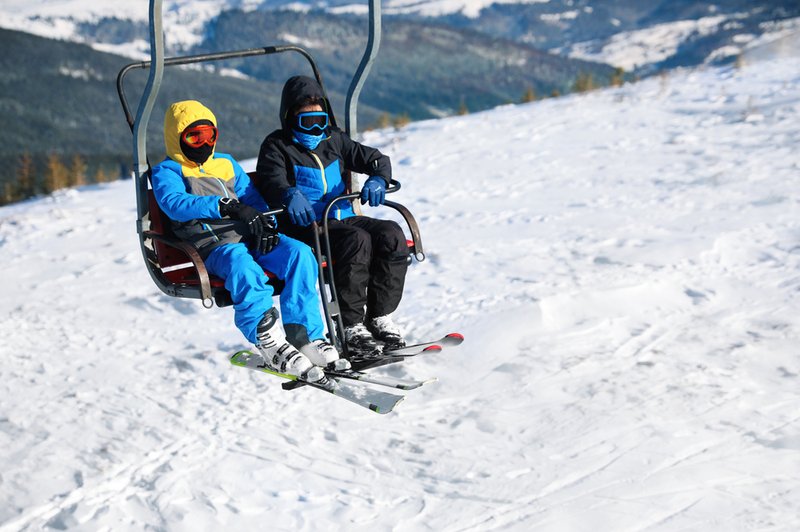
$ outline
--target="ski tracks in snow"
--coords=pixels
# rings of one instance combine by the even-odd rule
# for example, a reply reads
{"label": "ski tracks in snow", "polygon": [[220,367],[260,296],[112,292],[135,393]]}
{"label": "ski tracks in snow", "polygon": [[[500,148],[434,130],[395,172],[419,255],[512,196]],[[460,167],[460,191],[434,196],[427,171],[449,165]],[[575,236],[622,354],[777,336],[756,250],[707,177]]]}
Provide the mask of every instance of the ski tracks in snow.
{"label": "ski tracks in snow", "polygon": [[3,209],[0,238],[4,268],[13,274],[2,309],[3,363],[0,367],[0,446],[5,449],[0,487],[8,503],[0,509],[3,529],[259,529],[267,520],[273,529],[518,530],[792,530],[800,528],[796,510],[800,442],[797,346],[800,342],[800,227],[797,220],[798,85],[796,60],[757,75],[731,70],[686,73],[616,89],[409,126],[397,133],[371,132],[365,140],[392,155],[403,188],[394,199],[412,207],[420,222],[428,260],[411,268],[398,318],[414,342],[457,329],[466,335],[464,345],[381,370],[397,376],[438,377],[440,382],[414,391],[392,416],[375,416],[310,389],[282,392],[276,379],[230,367],[224,356],[242,346],[229,309],[203,310],[199,304],[160,296],[143,270],[135,239],[130,182],[59,193],[49,198]]}
{"label": "ski tracks in snow", "polygon": [[[471,427],[486,459],[479,456],[449,507],[477,507],[483,517],[445,522],[428,510],[416,524],[436,522],[446,530],[529,529],[544,530],[623,530],[795,528],[799,521],[784,518],[800,482],[790,451],[797,448],[798,368],[792,345],[800,341],[797,317],[800,263],[796,181],[800,160],[781,149],[786,139],[800,140],[793,115],[798,109],[797,78],[782,85],[749,86],[732,70],[724,86],[696,84],[701,73],[649,82],[650,90],[616,91],[617,108],[595,106],[602,93],[570,101],[541,102],[527,134],[505,135],[477,117],[465,117],[453,132],[480,127],[482,150],[436,145],[444,154],[425,158],[426,148],[411,141],[400,147],[421,155],[405,159],[400,170],[415,179],[403,189],[411,204],[424,204],[435,196],[435,207],[420,219],[432,265],[413,269],[408,284],[422,297],[404,305],[406,323],[423,336],[452,322],[466,323],[467,343],[451,359],[446,352],[431,360],[446,395],[458,401],[433,400],[436,408],[450,413],[439,421],[456,433]],[[586,121],[565,130],[549,107],[563,105],[586,115]],[[446,170],[465,177],[437,196],[438,174]],[[500,439],[527,456],[505,453],[491,441]],[[482,158],[497,141],[498,160]],[[445,439],[449,453],[458,454],[458,442]],[[513,157],[513,168],[497,161]]]}

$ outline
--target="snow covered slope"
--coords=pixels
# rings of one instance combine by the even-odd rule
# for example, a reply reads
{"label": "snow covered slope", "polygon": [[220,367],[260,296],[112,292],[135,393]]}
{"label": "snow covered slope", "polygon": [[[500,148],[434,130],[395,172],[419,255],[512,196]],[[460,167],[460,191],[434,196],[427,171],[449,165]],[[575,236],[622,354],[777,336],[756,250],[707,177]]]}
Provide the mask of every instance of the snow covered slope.
{"label": "snow covered slope", "polygon": [[[620,32],[598,46],[598,42],[585,42],[573,44],[560,52],[574,58],[602,62],[623,68],[627,71],[633,71],[640,67],[659,63],[675,55],[681,47],[685,46],[690,38],[698,39],[718,31],[722,27],[729,26],[736,23],[736,17],[718,15],[699,18],[695,20],[684,20],[659,24],[634,31]],[[763,33],[759,35],[743,32],[735,37],[732,44],[716,50],[706,58],[706,63],[727,56],[734,56],[762,45],[779,41],[800,32],[800,18],[791,18],[784,20],[765,23],[762,27]]]}
{"label": "snow covered slope", "polygon": [[276,379],[228,366],[225,356],[242,345],[229,309],[204,310],[198,302],[172,299],[158,293],[144,271],[135,236],[132,183],[87,187],[0,209],[0,259],[5,281],[0,310],[0,530],[74,529],[79,530],[400,530],[405,531],[798,530],[800,490],[800,191],[800,57],[747,63],[744,68],[680,73],[616,89],[369,133],[365,140],[390,154],[403,189],[394,198],[412,207],[421,223],[429,260],[412,268],[399,317],[413,341],[456,328],[468,338],[461,347],[383,371],[399,376],[438,376],[441,382],[410,393],[395,413],[381,417],[311,389],[284,392]]}

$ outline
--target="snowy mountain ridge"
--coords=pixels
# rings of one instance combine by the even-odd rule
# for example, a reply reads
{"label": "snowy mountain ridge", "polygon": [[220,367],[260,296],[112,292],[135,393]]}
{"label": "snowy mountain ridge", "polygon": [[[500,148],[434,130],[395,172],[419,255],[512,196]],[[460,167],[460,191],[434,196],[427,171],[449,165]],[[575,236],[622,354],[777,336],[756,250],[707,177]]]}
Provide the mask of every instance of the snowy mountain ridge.
{"label": "snowy mountain ridge", "polygon": [[[708,62],[732,57],[751,46],[750,42],[772,34],[771,22],[789,18],[795,30],[800,10],[796,4],[774,0],[767,6],[751,6],[737,0],[716,3],[704,1],[694,6],[687,1],[649,5],[627,2],[611,5],[590,0],[430,0],[420,2],[408,0],[386,0],[381,8],[385,16],[399,15],[419,18],[458,28],[469,28],[492,36],[514,40],[575,58],[603,62],[630,70],[644,67],[661,68],[703,63],[694,56],[702,56]],[[48,37],[90,43],[98,49],[140,59],[147,55],[146,28],[149,2],[94,2],[87,0],[9,0],[0,5],[0,26]],[[197,0],[170,0],[163,3],[168,46],[175,50],[187,50],[202,44],[211,21],[225,10],[324,9],[333,14],[367,14],[367,3],[348,0],[332,0],[325,2],[289,0]],[[131,28],[126,28],[120,37],[99,26],[108,21],[130,21],[137,29],[138,37],[131,37]],[[677,65],[667,62],[675,54]]]}
{"label": "snowy mountain ridge", "polygon": [[0,208],[0,263],[7,280],[0,304],[0,501],[0,530],[227,530],[292,529],[594,532],[598,530],[704,530],[789,532],[799,529],[800,453],[800,192],[800,59],[793,45],[781,59],[764,48],[740,67],[685,70],[617,88],[370,132],[364,141],[389,154],[402,189],[392,198],[411,207],[420,223],[429,260],[412,266],[397,318],[412,341],[458,328],[467,338],[461,347],[383,370],[393,376],[438,377],[440,382],[410,393],[394,414],[382,417],[308,388],[286,393],[275,379],[231,367],[225,357],[243,345],[228,309],[203,310],[199,302],[170,298],[157,291],[144,270],[136,236],[134,196],[130,181],[80,188]]}
{"label": "snowy mountain ridge", "polygon": [[[77,21],[95,21],[101,18],[125,18],[133,20],[147,20],[148,0],[139,0],[134,2],[114,3],[108,2],[100,3],[89,0],[7,0],[3,2],[4,10],[29,19],[37,18],[46,19],[71,19]],[[350,0],[335,0],[327,2],[317,2],[290,0],[268,2],[263,0],[164,0],[163,5],[164,15],[184,20],[197,20],[213,16],[223,10],[232,9],[250,10],[265,5],[272,7],[286,7],[300,9],[315,7],[329,8],[365,14],[367,10],[367,2],[357,2]],[[415,13],[427,16],[439,16],[462,12],[468,16],[476,16],[481,10],[494,4],[503,4],[547,3],[551,0],[465,0],[429,0],[421,2],[408,0],[386,0],[381,4],[387,14]]]}
{"label": "snowy mountain ridge", "polygon": [[[0,21],[0,26],[33,33],[44,37],[84,41],[80,34],[80,23],[95,23],[103,19],[120,19],[146,23],[148,19],[148,0],[129,2],[96,2],[92,0],[6,0],[0,9],[5,15]],[[328,4],[298,2],[294,0],[276,3],[256,0],[168,0],[163,2],[163,15],[171,44],[186,48],[201,42],[206,24],[223,11],[231,9],[252,10],[266,4],[273,8],[279,6],[290,9],[304,10],[313,7],[327,7],[334,13],[352,13],[364,15],[368,12],[366,3],[333,2]],[[481,9],[493,4],[496,0],[435,0],[423,2],[410,2],[406,0],[387,0],[382,7],[386,14],[416,13],[433,17],[462,12],[476,16]],[[140,43],[134,42],[121,47],[113,47],[101,44],[99,49],[138,56],[142,51]],[[549,0],[503,0],[509,3],[541,3]],[[133,44],[133,51],[128,47]]]}

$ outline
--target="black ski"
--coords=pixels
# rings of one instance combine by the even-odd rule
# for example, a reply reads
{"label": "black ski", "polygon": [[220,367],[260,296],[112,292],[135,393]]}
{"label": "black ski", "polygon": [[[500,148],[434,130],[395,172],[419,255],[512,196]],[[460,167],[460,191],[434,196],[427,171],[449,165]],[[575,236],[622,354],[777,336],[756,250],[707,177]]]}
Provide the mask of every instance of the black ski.
{"label": "black ski", "polygon": [[443,346],[451,347],[460,345],[464,340],[464,336],[459,333],[450,333],[435,341],[425,342],[415,344],[401,348],[385,351],[381,354],[377,356],[361,357],[357,355],[350,358],[353,370],[358,371],[362,371],[400,362],[424,354],[430,354],[442,351]]}
{"label": "black ski", "polygon": [[414,344],[403,347],[391,349],[383,349],[383,356],[413,356],[428,350],[429,347],[438,346],[440,349],[446,347],[452,347],[460,345],[464,340],[464,336],[459,333],[449,333],[436,340]]}

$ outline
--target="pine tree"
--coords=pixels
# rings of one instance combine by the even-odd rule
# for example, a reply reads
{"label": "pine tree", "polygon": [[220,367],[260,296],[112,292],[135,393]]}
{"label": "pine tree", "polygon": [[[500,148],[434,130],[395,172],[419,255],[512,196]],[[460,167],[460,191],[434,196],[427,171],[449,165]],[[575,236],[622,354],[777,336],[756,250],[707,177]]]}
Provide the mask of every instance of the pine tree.
{"label": "pine tree", "polygon": [[83,158],[79,154],[75,154],[72,158],[71,164],[68,172],[67,179],[68,186],[72,187],[84,185],[86,184],[86,175],[87,165]]}
{"label": "pine tree", "polygon": [[532,86],[528,86],[522,98],[522,103],[527,103],[532,102],[536,100],[536,94],[534,89]]}
{"label": "pine tree", "polygon": [[30,197],[35,194],[35,183],[33,159],[29,152],[25,151],[19,158],[16,173],[16,187],[18,192],[19,200]]}
{"label": "pine tree", "polygon": [[379,116],[378,121],[378,125],[376,126],[380,129],[388,128],[391,124],[391,118],[389,114],[384,112]]}
{"label": "pine tree", "polygon": [[399,129],[409,124],[411,120],[410,119],[409,114],[405,112],[398,116],[394,120],[394,127]]}
{"label": "pine tree", "polygon": [[54,153],[50,153],[47,158],[46,169],[44,183],[45,193],[48,194],[67,186],[69,181],[68,171],[66,167],[61,161],[58,155]]}
{"label": "pine tree", "polygon": [[586,92],[592,90],[596,88],[593,78],[592,74],[588,73],[579,73],[574,83],[573,88],[573,92]]}
{"label": "pine tree", "polygon": [[610,82],[612,86],[619,87],[624,84],[624,80],[625,70],[620,67],[616,67],[612,76]]}
{"label": "pine tree", "polygon": [[5,205],[13,202],[17,200],[15,188],[12,184],[7,182],[4,185],[0,191],[0,205]]}
{"label": "pine tree", "polygon": [[469,111],[465,102],[464,98],[462,96],[460,103],[458,114],[463,116],[469,113]]}
{"label": "pine tree", "polygon": [[110,182],[112,179],[110,174],[106,172],[102,166],[98,166],[98,167],[94,175],[94,182],[99,184],[102,183]]}

